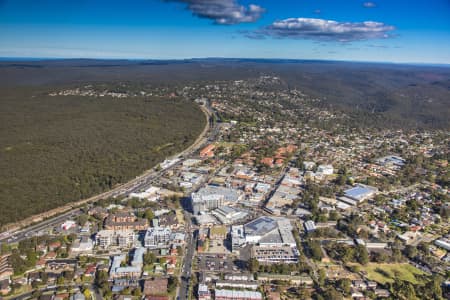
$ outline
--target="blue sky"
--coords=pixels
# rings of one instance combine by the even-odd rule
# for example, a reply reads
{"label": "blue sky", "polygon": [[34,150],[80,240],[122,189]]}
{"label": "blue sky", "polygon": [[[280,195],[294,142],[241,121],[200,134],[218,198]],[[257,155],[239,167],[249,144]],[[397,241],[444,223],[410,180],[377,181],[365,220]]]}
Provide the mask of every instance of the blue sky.
{"label": "blue sky", "polygon": [[375,1],[337,0],[250,0],[129,0],[125,1],[107,0],[0,0],[0,57],[101,58],[143,58],[153,59],[207,57],[287,58],[428,63],[450,63],[450,0],[383,0]]}

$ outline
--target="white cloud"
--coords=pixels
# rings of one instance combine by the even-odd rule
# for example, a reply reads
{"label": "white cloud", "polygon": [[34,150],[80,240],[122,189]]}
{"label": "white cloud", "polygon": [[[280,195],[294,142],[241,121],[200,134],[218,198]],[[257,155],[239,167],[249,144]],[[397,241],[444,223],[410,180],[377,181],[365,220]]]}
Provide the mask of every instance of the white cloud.
{"label": "white cloud", "polygon": [[379,22],[370,21],[360,22],[339,22],[331,20],[308,18],[290,18],[274,22],[270,25],[256,31],[247,33],[247,36],[251,38],[261,38],[266,37],[281,38],[304,39],[310,39],[324,41],[329,41],[348,42],[373,39],[386,38],[393,36],[389,33],[395,29],[395,27]]}
{"label": "white cloud", "polygon": [[367,8],[372,8],[376,7],[376,4],[373,2],[365,2],[364,1],[363,6]]}
{"label": "white cloud", "polygon": [[236,0],[168,0],[172,2],[177,2],[186,3],[189,10],[196,16],[213,20],[215,24],[228,25],[242,23],[248,23],[257,21],[266,10],[260,6],[253,4],[248,5],[247,7],[239,4]]}

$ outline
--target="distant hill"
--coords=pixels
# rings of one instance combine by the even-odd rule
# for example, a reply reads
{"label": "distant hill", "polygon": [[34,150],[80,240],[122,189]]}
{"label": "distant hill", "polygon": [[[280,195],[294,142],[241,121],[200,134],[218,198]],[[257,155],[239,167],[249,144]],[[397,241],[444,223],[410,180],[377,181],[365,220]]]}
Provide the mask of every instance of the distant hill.
{"label": "distant hill", "polygon": [[[450,129],[450,67],[292,60],[223,59],[222,58],[184,60],[150,60],[144,61],[79,59],[67,60],[0,61],[0,191],[0,204],[0,225],[103,191],[138,174],[191,143],[203,128],[203,118],[199,109],[191,102],[153,98],[113,99],[106,97],[100,100],[87,97],[49,97],[47,92],[67,86],[96,83],[132,82],[166,86],[202,81],[247,79],[265,75],[273,75],[282,78],[283,85],[276,88],[300,89],[309,96],[322,99],[317,105],[327,109],[345,112],[352,117],[347,126],[417,129]],[[172,145],[154,152],[160,145]]]}
{"label": "distant hill", "polygon": [[393,121],[388,125],[412,128],[450,128],[450,66],[425,66],[392,64],[297,60],[261,59],[236,59],[210,58],[208,59],[172,60],[104,60],[82,59],[35,61],[0,61],[0,85],[13,86],[35,85],[35,86],[92,82],[119,81],[143,81],[155,84],[178,84],[193,81],[232,80],[249,78],[265,74],[280,76],[292,88],[298,88],[311,96],[321,98],[330,107],[358,114],[378,114]]}

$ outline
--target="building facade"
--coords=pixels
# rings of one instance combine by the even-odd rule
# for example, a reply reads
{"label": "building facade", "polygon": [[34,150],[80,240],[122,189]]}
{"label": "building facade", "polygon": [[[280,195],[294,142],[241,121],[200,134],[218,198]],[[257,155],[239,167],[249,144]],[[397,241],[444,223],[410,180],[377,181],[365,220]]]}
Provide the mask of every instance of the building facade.
{"label": "building facade", "polygon": [[150,248],[156,249],[157,248],[168,248],[170,245],[172,232],[169,228],[159,227],[151,227],[153,228],[148,228],[144,238],[144,243],[145,247]]}
{"label": "building facade", "polygon": [[100,230],[96,235],[96,244],[101,248],[105,249],[111,246],[116,246],[124,248],[128,248],[133,246],[136,238],[133,230]]}

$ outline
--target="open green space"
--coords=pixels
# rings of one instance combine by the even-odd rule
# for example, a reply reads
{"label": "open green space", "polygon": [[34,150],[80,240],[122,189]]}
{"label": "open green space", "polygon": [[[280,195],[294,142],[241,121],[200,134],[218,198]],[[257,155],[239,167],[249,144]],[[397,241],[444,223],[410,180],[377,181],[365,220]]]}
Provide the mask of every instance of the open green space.
{"label": "open green space", "polygon": [[408,281],[413,284],[419,284],[420,282],[416,279],[415,275],[425,275],[425,273],[419,269],[409,264],[402,263],[390,264],[371,263],[365,266],[361,266],[361,270],[367,272],[367,277],[371,280],[375,281],[381,284],[385,284],[389,282],[394,282],[394,278],[398,277],[400,279],[404,281]]}

